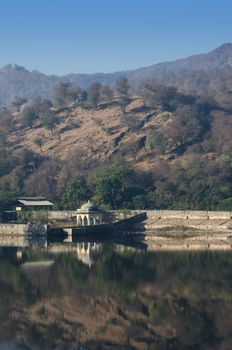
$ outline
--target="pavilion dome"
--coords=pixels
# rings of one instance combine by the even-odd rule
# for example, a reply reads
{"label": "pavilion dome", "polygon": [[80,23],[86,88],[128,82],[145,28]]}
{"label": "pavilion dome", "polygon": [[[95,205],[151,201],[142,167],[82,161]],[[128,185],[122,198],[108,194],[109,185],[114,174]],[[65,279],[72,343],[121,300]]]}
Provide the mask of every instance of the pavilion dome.
{"label": "pavilion dome", "polygon": [[82,205],[80,209],[80,211],[85,211],[83,212],[89,211],[87,212],[94,211],[99,211],[99,210],[96,205],[92,203],[89,201],[88,202]]}

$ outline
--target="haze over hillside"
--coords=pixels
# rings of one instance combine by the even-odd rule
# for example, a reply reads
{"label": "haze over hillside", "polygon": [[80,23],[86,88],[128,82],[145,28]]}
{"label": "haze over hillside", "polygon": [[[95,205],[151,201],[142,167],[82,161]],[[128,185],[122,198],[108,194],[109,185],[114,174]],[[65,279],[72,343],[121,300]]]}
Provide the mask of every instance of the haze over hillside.
{"label": "haze over hillside", "polygon": [[[65,76],[48,75],[35,71],[29,71],[23,67],[9,64],[0,69],[0,104],[8,104],[14,96],[22,96],[27,98],[31,98],[35,96],[52,97],[54,87],[61,81],[70,81],[75,85],[79,85],[83,88],[85,88],[94,82],[98,82],[110,85],[114,84],[116,80],[123,76],[127,77],[131,81],[131,85],[135,92],[140,81],[157,78],[166,84],[177,86],[180,90],[188,93],[191,92],[196,93],[200,88],[207,95],[214,95],[214,86],[222,80],[225,85],[229,79],[229,85],[232,78],[232,43],[226,43],[211,52],[204,54],[194,55],[184,59],[156,64],[151,66],[134,70],[106,74],[102,73],[90,74],[69,74]],[[197,73],[201,75],[201,82],[199,82],[199,77]],[[220,85],[217,90],[221,88]]]}

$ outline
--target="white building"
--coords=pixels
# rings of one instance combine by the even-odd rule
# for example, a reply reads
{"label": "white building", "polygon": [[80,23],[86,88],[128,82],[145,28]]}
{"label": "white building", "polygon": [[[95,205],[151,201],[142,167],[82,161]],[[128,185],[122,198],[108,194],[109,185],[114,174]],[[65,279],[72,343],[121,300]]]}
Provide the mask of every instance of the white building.
{"label": "white building", "polygon": [[96,205],[95,205],[89,201],[88,202],[81,206],[81,208],[77,210],[77,225],[80,226],[91,226],[101,224],[102,222],[104,212],[98,209]]}

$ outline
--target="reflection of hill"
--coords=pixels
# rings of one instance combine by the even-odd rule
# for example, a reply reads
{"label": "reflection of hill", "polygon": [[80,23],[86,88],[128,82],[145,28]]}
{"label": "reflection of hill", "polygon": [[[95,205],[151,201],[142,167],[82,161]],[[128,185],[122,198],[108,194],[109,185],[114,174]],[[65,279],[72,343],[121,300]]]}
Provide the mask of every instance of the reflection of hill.
{"label": "reflection of hill", "polygon": [[[54,263],[46,268],[34,268],[33,264],[27,268],[19,268],[13,260],[0,259],[0,295],[1,299],[0,312],[0,340],[9,335],[14,338],[21,337],[27,342],[39,345],[42,348],[51,349],[58,345],[67,349],[69,344],[82,345],[89,349],[150,349],[173,349],[177,350],[204,349],[227,349],[226,344],[230,344],[232,319],[230,315],[232,284],[231,280],[232,262],[232,253],[158,253],[140,254],[127,250],[119,253],[100,245],[87,245],[85,251],[97,257],[91,269],[76,258],[76,254],[68,254],[64,253],[53,255]],[[37,253],[36,259],[42,261],[48,258],[44,253]],[[83,247],[79,246],[80,254]]]}

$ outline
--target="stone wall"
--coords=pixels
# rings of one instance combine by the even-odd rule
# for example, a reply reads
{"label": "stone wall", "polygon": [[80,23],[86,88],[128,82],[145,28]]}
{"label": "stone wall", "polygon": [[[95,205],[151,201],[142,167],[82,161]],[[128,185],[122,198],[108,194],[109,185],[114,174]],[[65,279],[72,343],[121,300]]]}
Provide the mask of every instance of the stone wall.
{"label": "stone wall", "polygon": [[156,218],[165,219],[175,218],[180,219],[231,219],[232,217],[232,212],[228,211],[205,211],[185,210],[181,210],[177,211],[173,210],[148,210],[147,213],[148,217],[156,219]]}
{"label": "stone wall", "polygon": [[185,210],[177,210],[179,211],[171,210],[148,210],[147,213],[148,217],[159,218],[165,219],[166,218],[171,219],[169,218],[186,219],[231,219],[232,217],[232,212],[228,211],[205,211]]}
{"label": "stone wall", "polygon": [[[22,217],[26,214],[32,213],[33,214],[34,214],[36,218],[36,214],[45,214],[49,221],[55,220],[53,221],[70,221],[75,218],[76,218],[76,211],[19,211],[21,212],[17,212],[17,216],[15,219]],[[11,222],[14,218],[13,217],[15,213],[16,212],[8,212],[8,217],[9,215]]]}
{"label": "stone wall", "polygon": [[201,230],[209,230],[228,231],[232,230],[232,212],[228,211],[193,211],[185,210],[187,211],[163,210],[148,210],[147,213],[147,219],[144,223],[144,229],[149,230],[160,228],[173,227],[188,227]]}
{"label": "stone wall", "polygon": [[[123,220],[131,216],[131,212],[134,216],[135,215],[141,212],[139,211],[133,211],[113,210],[109,210],[111,211],[107,211],[102,214],[102,218],[104,223],[110,223],[113,221]],[[78,211],[67,211],[63,210],[65,211],[49,211],[48,210],[47,215],[49,221],[55,220],[53,221],[67,221],[76,220],[77,212]]]}
{"label": "stone wall", "polygon": [[65,221],[69,221],[76,217],[77,212],[75,211],[48,211],[47,213],[49,221],[50,220]]}

